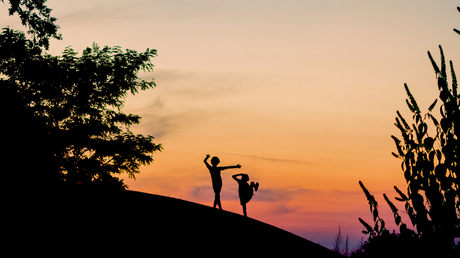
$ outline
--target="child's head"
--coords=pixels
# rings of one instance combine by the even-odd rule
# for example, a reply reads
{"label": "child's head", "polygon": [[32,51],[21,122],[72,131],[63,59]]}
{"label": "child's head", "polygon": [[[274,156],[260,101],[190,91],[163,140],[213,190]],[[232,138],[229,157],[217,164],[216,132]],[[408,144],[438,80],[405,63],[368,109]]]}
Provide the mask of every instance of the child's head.
{"label": "child's head", "polygon": [[215,156],[211,159],[211,163],[213,166],[217,166],[220,162],[219,158]]}
{"label": "child's head", "polygon": [[247,182],[248,180],[249,182],[249,176],[246,174],[242,174],[241,177],[241,181]]}

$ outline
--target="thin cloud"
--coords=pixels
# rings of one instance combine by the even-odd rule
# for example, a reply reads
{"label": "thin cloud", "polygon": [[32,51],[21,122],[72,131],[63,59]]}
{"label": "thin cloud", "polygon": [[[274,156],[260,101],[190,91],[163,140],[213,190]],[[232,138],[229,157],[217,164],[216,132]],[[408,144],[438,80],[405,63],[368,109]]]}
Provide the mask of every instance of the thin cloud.
{"label": "thin cloud", "polygon": [[195,103],[199,102],[200,103],[204,100],[210,100],[220,98],[227,98],[238,93],[236,85],[238,84],[238,80],[233,78],[225,74],[223,75],[192,73],[177,71],[166,71],[158,76],[154,75],[155,80],[159,86],[157,87],[164,87],[164,94],[171,98],[177,98],[188,102]]}
{"label": "thin cloud", "polygon": [[142,78],[146,80],[151,80],[152,78],[156,80],[160,80],[164,83],[175,82],[173,81],[188,79],[193,76],[193,73],[177,69],[163,69],[155,68],[152,73],[146,73],[140,76]]}
{"label": "thin cloud", "polygon": [[97,6],[93,6],[92,8],[87,8],[83,10],[73,10],[66,14],[60,14],[58,18],[58,22],[60,21],[64,21],[68,22],[71,21],[73,22],[78,21],[98,18],[103,19],[98,16],[98,10],[101,8]]}
{"label": "thin cloud", "polygon": [[[312,194],[316,191],[312,190],[303,188],[291,187],[286,187],[284,188],[259,188],[257,192],[255,190],[253,200],[260,202],[279,202],[286,203],[293,199],[298,195]],[[193,198],[199,198],[206,197],[212,194],[212,189],[211,185],[202,185],[193,187],[190,193]],[[229,186],[225,186],[221,194],[221,198],[228,200],[239,200],[238,192],[236,191],[237,187]]]}
{"label": "thin cloud", "polygon": [[[191,197],[195,200],[213,200],[214,198],[214,192],[213,192],[211,184],[207,185],[205,185],[197,186],[193,187],[190,192]],[[235,187],[232,187],[224,186],[220,195],[221,195],[221,200],[230,201],[238,201],[239,199],[238,193]]]}
{"label": "thin cloud", "polygon": [[300,163],[310,165],[320,165],[320,164],[312,162],[303,161],[299,160],[286,159],[282,159],[263,157],[254,155],[238,154],[234,154],[228,153],[228,155],[230,155],[244,157],[258,159],[273,162],[277,162],[296,163]]}
{"label": "thin cloud", "polygon": [[194,186],[191,192],[191,197],[195,199],[199,199],[210,196],[209,195],[209,194],[212,190],[211,186]]}
{"label": "thin cloud", "polygon": [[139,16],[139,12],[135,12],[128,8],[126,8],[128,4],[124,3],[114,3],[113,1],[99,2],[92,1],[94,2],[90,8],[87,8],[88,4],[83,4],[81,3],[73,5],[67,5],[62,8],[56,9],[56,18],[58,18],[58,22],[67,22],[78,23],[108,21],[112,22],[116,21],[120,22],[124,20],[136,18]]}
{"label": "thin cloud", "polygon": [[312,192],[312,190],[303,188],[291,187],[289,188],[261,188],[256,192],[254,193],[257,195],[257,199],[258,201],[267,202],[285,202],[285,203],[293,199],[297,195],[303,195],[308,194]]}
{"label": "thin cloud", "polygon": [[188,110],[188,111],[157,115],[153,114],[147,114],[141,115],[142,121],[138,127],[141,128],[149,134],[157,138],[162,137],[183,129],[185,130],[190,127],[202,120],[204,116],[204,114],[198,110]]}
{"label": "thin cloud", "polygon": [[345,166],[334,165],[328,164],[318,163],[305,161],[299,160],[285,159],[281,159],[265,157],[254,155],[243,154],[225,153],[228,155],[250,158],[272,162],[281,162],[295,164],[302,164],[310,166],[324,166],[340,168],[345,168]]}
{"label": "thin cloud", "polygon": [[294,213],[298,211],[298,208],[296,207],[287,207],[287,206],[283,204],[281,205],[276,205],[273,209],[272,211],[274,214],[281,215],[289,214]]}
{"label": "thin cloud", "polygon": [[[157,85],[156,89],[148,93],[151,98],[150,102],[146,105],[136,107],[137,102],[133,101],[129,102],[129,110],[143,117],[138,128],[142,128],[143,131],[155,137],[162,137],[180,130],[186,130],[198,123],[202,123],[206,118],[219,117],[228,111],[225,107],[221,109],[216,108],[209,110],[208,106],[210,101],[217,102],[227,98],[232,98],[232,95],[238,94],[235,84],[238,83],[232,79],[228,79],[226,75],[210,75],[177,70],[159,70],[152,73]],[[180,106],[176,105],[172,105],[169,103],[180,103]],[[145,74],[144,79],[151,75]],[[147,95],[142,96],[144,99]]]}

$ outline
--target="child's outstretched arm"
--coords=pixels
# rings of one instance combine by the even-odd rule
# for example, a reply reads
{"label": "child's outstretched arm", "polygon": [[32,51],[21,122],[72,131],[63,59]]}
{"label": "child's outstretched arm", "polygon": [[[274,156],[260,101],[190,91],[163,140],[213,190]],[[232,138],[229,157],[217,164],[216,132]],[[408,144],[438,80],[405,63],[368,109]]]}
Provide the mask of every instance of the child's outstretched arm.
{"label": "child's outstretched arm", "polygon": [[241,168],[241,166],[239,163],[238,165],[232,166],[224,166],[220,167],[222,170],[227,169],[237,168]]}

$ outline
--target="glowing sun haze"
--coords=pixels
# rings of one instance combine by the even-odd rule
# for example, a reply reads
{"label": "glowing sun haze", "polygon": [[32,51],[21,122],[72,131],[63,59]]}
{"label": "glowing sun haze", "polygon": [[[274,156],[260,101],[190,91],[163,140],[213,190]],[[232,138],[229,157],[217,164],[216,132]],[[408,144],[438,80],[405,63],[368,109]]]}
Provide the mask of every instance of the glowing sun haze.
{"label": "glowing sun haze", "polygon": [[[124,111],[142,116],[141,125],[132,128],[132,132],[153,135],[165,150],[154,155],[154,164],[142,168],[136,180],[124,179],[131,189],[179,198],[211,206],[214,198],[210,176],[203,162],[206,154],[219,157],[222,165],[242,165],[241,169],[223,171],[222,207],[227,210],[242,214],[238,199],[237,184],[230,176],[236,173],[248,173],[251,180],[260,182],[260,188],[248,205],[248,216],[275,225],[330,248],[340,225],[342,233],[349,235],[352,246],[363,236],[358,217],[368,221],[372,220],[365,197],[357,183],[360,179],[378,199],[383,216],[390,228],[394,225],[392,216],[382,197],[384,191],[391,199],[394,195],[393,185],[406,189],[399,161],[390,154],[396,149],[390,135],[400,136],[393,122],[398,109],[410,120],[403,84],[407,83],[422,109],[426,110],[438,95],[435,75],[426,53],[430,51],[436,60],[440,60],[438,45],[442,45],[447,59],[460,62],[459,37],[452,28],[460,28],[460,14],[457,10],[458,1],[397,0],[377,1],[351,0],[293,1],[202,1],[168,0],[92,1],[48,0],[48,6],[52,8],[64,40],[51,42],[50,54],[58,55],[70,44],[78,53],[94,43],[143,51],[147,48],[158,49],[158,57],[153,60],[155,68],[153,73],[143,74],[144,79],[154,78],[158,87],[127,98]],[[17,17],[7,17],[6,5],[0,4],[2,14],[0,26],[23,30]]]}

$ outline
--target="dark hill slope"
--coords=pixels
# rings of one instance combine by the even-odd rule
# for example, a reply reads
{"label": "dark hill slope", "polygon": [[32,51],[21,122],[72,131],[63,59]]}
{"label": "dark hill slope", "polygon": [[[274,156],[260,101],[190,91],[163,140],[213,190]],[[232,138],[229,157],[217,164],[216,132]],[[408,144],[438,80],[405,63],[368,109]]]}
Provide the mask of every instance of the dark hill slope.
{"label": "dark hill slope", "polygon": [[233,213],[178,199],[133,191],[105,193],[90,191],[61,190],[50,194],[38,194],[10,199],[15,201],[6,210],[10,215],[6,221],[6,226],[10,242],[8,246],[18,253],[31,254],[55,254],[65,257],[71,255],[83,255],[87,257],[106,256],[143,256],[178,257],[188,255],[196,255],[207,257],[222,255],[244,257],[278,256],[285,257],[342,257],[326,248],[283,230],[265,223]]}

